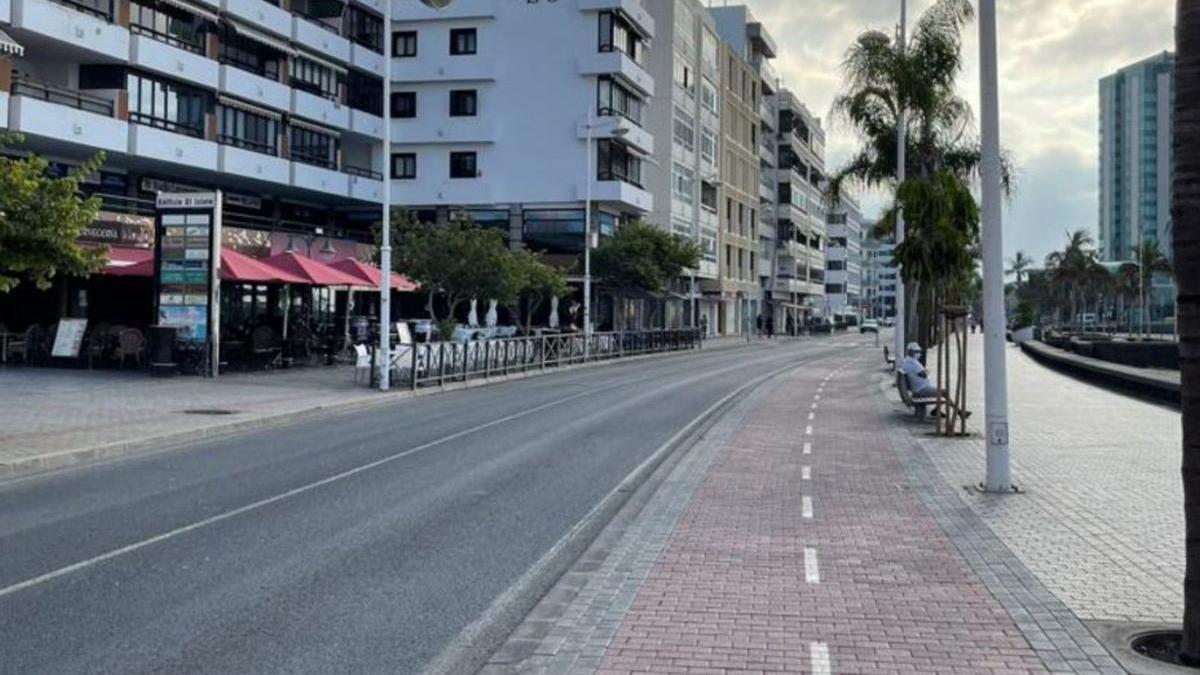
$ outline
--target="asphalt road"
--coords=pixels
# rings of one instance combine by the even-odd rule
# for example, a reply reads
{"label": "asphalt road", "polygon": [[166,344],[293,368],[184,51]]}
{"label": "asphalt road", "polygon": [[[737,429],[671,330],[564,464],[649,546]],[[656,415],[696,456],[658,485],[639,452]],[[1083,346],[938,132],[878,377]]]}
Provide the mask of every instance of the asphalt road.
{"label": "asphalt road", "polygon": [[754,378],[795,363],[834,356],[862,339],[855,335],[781,345],[705,352],[609,365],[446,394],[190,446],[158,454],[0,486],[0,673],[237,673],[420,672],[622,480],[669,438],[718,400]]}

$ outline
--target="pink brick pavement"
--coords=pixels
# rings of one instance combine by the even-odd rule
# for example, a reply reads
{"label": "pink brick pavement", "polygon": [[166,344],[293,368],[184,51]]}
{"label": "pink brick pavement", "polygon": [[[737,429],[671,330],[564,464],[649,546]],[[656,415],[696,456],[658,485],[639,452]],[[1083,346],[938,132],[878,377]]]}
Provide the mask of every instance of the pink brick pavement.
{"label": "pink brick pavement", "polygon": [[[826,383],[815,411],[811,407],[822,381],[838,364],[809,365],[772,382],[770,391],[715,460],[609,646],[600,673],[704,673],[799,672],[873,673],[1045,673],[1042,663],[1003,608],[991,596],[908,483],[889,435],[908,434],[896,425],[895,412],[882,407],[869,393],[877,380],[877,358],[842,359],[843,370]],[[806,579],[805,548],[815,560],[819,581]],[[804,497],[811,497],[812,518],[805,518]],[[804,454],[804,442],[811,441],[811,454]],[[811,480],[802,476],[810,466]]]}

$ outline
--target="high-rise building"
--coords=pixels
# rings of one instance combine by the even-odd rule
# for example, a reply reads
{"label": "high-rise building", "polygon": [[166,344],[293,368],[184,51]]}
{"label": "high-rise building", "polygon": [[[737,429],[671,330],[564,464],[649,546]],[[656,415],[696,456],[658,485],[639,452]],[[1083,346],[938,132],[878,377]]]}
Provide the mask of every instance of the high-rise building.
{"label": "high-rise building", "polygon": [[[1175,95],[1173,54],[1165,52],[1124,68],[1099,81],[1100,168],[1099,245],[1101,257],[1107,261],[1134,260],[1134,247],[1144,242],[1157,244],[1165,255],[1172,255],[1170,206],[1174,165],[1172,138],[1173,104]],[[1174,302],[1174,290],[1169,274],[1160,274],[1155,277],[1153,294],[1158,316],[1169,314]]]}
{"label": "high-rise building", "polygon": [[[868,236],[863,241],[863,298],[868,317],[879,318],[895,317],[898,270],[894,261],[895,239],[891,236],[880,239]],[[863,224],[864,231],[869,233],[875,225],[868,221]]]}
{"label": "high-rise building", "polygon": [[[783,88],[773,97],[779,120],[777,128],[778,164],[775,174],[777,187],[775,271],[772,297],[781,307],[786,321],[790,318],[798,323],[824,312],[825,280],[826,218],[824,147],[825,138],[820,119],[814,116],[792,91]],[[777,312],[776,324],[781,323]]]}
{"label": "high-rise building", "polygon": [[863,221],[857,201],[847,194],[841,196],[836,206],[827,212],[827,226],[828,242],[826,253],[825,303],[829,314],[837,316],[861,315],[863,301]]}

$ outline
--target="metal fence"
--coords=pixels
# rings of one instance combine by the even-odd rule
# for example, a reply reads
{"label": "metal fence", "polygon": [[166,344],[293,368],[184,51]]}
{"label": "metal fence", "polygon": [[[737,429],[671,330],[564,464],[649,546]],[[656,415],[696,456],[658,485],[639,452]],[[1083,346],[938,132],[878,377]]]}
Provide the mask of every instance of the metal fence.
{"label": "metal fence", "polygon": [[[426,386],[485,379],[595,361],[609,360],[644,354],[692,350],[700,347],[701,337],[697,329],[594,333],[588,341],[580,334],[559,334],[454,342],[421,343],[394,347],[391,364],[393,386],[416,388]],[[372,381],[379,368],[372,368]]]}

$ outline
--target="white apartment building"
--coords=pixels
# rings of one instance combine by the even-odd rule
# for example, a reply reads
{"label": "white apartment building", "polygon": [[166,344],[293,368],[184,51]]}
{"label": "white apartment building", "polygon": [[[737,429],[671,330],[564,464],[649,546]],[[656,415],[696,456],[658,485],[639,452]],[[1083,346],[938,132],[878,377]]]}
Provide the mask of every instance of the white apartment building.
{"label": "white apartment building", "polygon": [[826,253],[825,303],[828,316],[861,316],[863,312],[863,221],[857,201],[849,194],[841,196],[838,205],[827,213],[827,230],[828,242]]}
{"label": "white apartment building", "polygon": [[282,6],[261,0],[14,0],[0,3],[0,26],[25,50],[5,57],[0,65],[0,126],[24,135],[25,143],[4,148],[8,153],[37,153],[50,160],[54,171],[64,171],[98,152],[105,152],[105,166],[84,186],[87,193],[101,196],[103,207],[96,227],[90,229],[84,240],[124,248],[147,248],[153,240],[153,202],[156,191],[223,190],[226,245],[261,256],[293,248],[327,259],[362,254],[373,242],[372,224],[379,219],[382,182],[382,1],[282,0]]}
{"label": "white apartment building", "polygon": [[[393,203],[415,210],[420,219],[437,222],[463,217],[506,231],[511,244],[545,252],[551,260],[574,261],[584,251],[585,205],[590,190],[594,230],[604,237],[622,222],[650,214],[656,199],[646,184],[650,173],[642,159],[656,150],[648,107],[656,86],[648,67],[656,23],[639,0],[581,0],[577,2],[497,2],[493,0],[458,0],[439,11],[414,1],[395,4],[391,167]],[[598,326],[609,320],[598,314]]]}
{"label": "white apartment building", "polygon": [[[776,253],[772,297],[781,307],[785,323],[789,319],[799,322],[824,312],[826,227],[824,188],[826,184],[824,157],[825,136],[820,119],[811,114],[805,105],[789,89],[781,89],[775,97],[774,104],[778,112],[777,139],[778,163],[775,174],[777,187],[776,232]],[[776,325],[781,325],[777,314]]]}
{"label": "white apartment building", "polygon": [[[898,270],[894,261],[895,240],[891,237],[876,239],[868,236],[863,239],[863,299],[868,317],[875,318],[895,317]],[[870,232],[875,224],[871,222],[864,222],[864,232]]]}
{"label": "white apartment building", "polygon": [[692,325],[692,308],[696,311],[696,325],[706,322],[712,331],[719,321],[719,300],[699,294],[700,281],[718,279],[719,220],[716,196],[720,180],[721,84],[720,42],[713,19],[698,0],[654,0],[646,5],[660,29],[646,66],[659,86],[646,111],[647,127],[657,140],[646,185],[654,199],[649,221],[669,231],[695,239],[701,246],[702,258],[699,268],[680,282],[678,295],[685,300],[667,304],[667,325]]}

